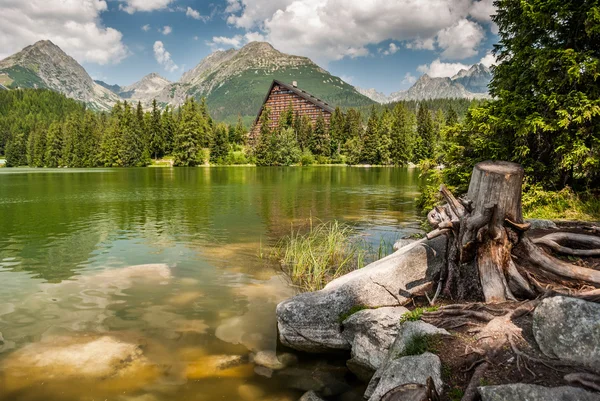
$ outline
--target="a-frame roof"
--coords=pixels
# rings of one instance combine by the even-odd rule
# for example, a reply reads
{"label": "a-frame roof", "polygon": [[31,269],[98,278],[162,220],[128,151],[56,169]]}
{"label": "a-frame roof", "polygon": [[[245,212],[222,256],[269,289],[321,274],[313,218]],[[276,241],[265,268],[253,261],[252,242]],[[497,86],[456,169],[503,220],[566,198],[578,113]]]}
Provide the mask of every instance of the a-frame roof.
{"label": "a-frame roof", "polygon": [[264,109],[264,105],[265,105],[275,85],[278,85],[283,87],[304,99],[312,103],[318,107],[330,113],[334,113],[334,108],[324,101],[320,99],[315,97],[307,92],[297,87],[290,85],[278,80],[273,80],[273,81],[263,101],[260,109],[254,123],[255,124],[257,123]]}

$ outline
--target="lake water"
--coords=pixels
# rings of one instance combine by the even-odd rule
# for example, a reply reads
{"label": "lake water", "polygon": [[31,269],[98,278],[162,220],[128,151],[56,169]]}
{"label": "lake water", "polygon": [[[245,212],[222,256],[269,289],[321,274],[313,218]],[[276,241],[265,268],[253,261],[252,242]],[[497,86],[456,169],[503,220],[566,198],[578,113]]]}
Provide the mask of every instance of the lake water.
{"label": "lake water", "polygon": [[68,170],[0,169],[0,401],[42,400],[49,401],[135,400],[140,401],[217,400],[297,400],[319,365],[330,375],[345,375],[343,361],[315,359],[299,354],[300,362],[293,369],[271,372],[254,365],[251,354],[262,351],[290,352],[277,345],[275,304],[297,292],[276,264],[258,257],[291,229],[310,220],[336,219],[353,224],[367,240],[377,245],[382,237],[389,242],[418,228],[414,199],[418,194],[418,171],[392,168],[309,167],[305,168],[170,168]]}

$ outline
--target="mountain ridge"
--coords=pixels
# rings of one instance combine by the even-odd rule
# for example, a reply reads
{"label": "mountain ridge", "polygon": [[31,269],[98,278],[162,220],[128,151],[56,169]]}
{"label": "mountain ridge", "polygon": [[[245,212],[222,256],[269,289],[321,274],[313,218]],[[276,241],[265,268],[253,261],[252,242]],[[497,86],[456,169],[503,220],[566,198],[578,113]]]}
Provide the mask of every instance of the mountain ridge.
{"label": "mountain ridge", "polygon": [[452,98],[485,99],[490,98],[488,91],[488,86],[492,77],[491,69],[480,63],[472,65],[469,69],[462,69],[458,73],[451,77],[432,77],[427,74],[422,75],[410,88],[392,93],[388,96],[373,89],[367,89],[357,88],[358,91],[375,101],[382,104],[406,100],[423,100],[439,98]]}

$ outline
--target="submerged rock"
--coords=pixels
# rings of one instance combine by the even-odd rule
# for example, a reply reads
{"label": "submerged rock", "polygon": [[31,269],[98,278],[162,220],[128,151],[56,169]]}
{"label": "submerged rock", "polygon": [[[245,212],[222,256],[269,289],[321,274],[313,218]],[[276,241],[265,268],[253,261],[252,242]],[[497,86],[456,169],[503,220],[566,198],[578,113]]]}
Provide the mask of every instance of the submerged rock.
{"label": "submerged rock", "polygon": [[482,401],[600,401],[600,394],[596,393],[592,393],[579,388],[566,386],[552,388],[529,384],[508,384],[510,385],[487,386],[478,388]]}
{"label": "submerged rock", "polygon": [[320,397],[313,391],[308,391],[310,392],[306,392],[299,400],[300,401],[325,401]]}
{"label": "submerged rock", "polygon": [[404,307],[383,307],[376,309],[369,309],[360,311],[352,315],[343,322],[343,328],[342,335],[351,345],[351,350],[352,359],[348,364],[349,369],[359,377],[364,379],[370,370],[371,374],[382,366],[387,356],[390,347],[394,341],[398,332],[399,321],[403,314],[409,311]]}
{"label": "submerged rock", "polygon": [[376,308],[386,306],[399,306],[408,303],[413,296],[420,294],[431,287],[431,282],[438,276],[444,264],[447,241],[446,237],[442,236],[431,240],[422,241],[403,248],[389,256],[330,282],[322,291],[300,294],[279,304],[276,309],[281,342],[289,347],[308,352],[319,352],[351,349],[351,344],[342,334],[341,319],[355,307]]}
{"label": "submerged rock", "polygon": [[544,300],[535,310],[533,316],[533,333],[540,349],[547,356],[580,364],[600,372],[600,304],[567,297],[552,297]]}
{"label": "submerged rock", "polygon": [[10,391],[31,386],[35,383],[58,381],[88,380],[99,381],[108,388],[116,389],[122,386],[128,389],[141,387],[156,378],[159,373],[157,367],[145,357],[141,348],[136,344],[121,341],[109,336],[101,337],[54,337],[41,342],[28,345],[10,355],[2,364],[5,371],[5,386]]}
{"label": "submerged rock", "polygon": [[297,363],[297,356],[287,353],[282,354],[278,355],[273,351],[258,351],[253,357],[252,361],[257,365],[267,368],[271,370],[280,370],[293,365]]}
{"label": "submerged rock", "polygon": [[203,356],[192,362],[188,363],[185,376],[189,379],[199,379],[217,377],[251,377],[254,373],[253,366],[248,363],[247,359],[239,355],[211,355],[207,356]]}
{"label": "submerged rock", "polygon": [[430,353],[414,356],[408,356],[393,360],[385,366],[382,375],[373,386],[370,382],[369,386],[373,391],[364,395],[369,397],[369,401],[380,401],[384,395],[394,388],[411,383],[426,385],[428,377],[431,377],[438,392],[441,392],[443,385],[441,377],[441,361],[436,355]]}

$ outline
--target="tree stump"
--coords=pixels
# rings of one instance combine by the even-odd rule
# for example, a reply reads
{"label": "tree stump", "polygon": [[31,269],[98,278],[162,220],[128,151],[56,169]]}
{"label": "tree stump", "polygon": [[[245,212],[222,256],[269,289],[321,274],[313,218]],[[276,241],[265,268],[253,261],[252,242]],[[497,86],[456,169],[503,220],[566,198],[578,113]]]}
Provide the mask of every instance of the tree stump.
{"label": "tree stump", "polygon": [[[435,230],[428,234],[429,238],[443,234],[451,235],[446,271],[441,274],[435,299],[444,285],[446,295],[453,299],[484,298],[487,303],[497,303],[526,298],[530,299],[549,289],[548,278],[559,277],[555,282],[564,289],[565,282],[569,282],[589,300],[599,297],[600,271],[572,265],[552,257],[527,237],[526,232],[531,226],[523,222],[521,196],[524,171],[520,165],[514,163],[485,161],[478,164],[474,167],[468,191],[465,197],[457,199],[444,185],[439,189],[447,204],[441,207],[437,207],[428,214],[428,220]],[[595,255],[599,253],[600,238],[581,234],[563,233],[535,241],[568,254]],[[557,241],[576,243],[585,246],[586,250],[577,250],[561,245]],[[532,277],[541,275],[544,287]],[[591,286],[593,291],[581,292],[583,286]],[[518,258],[519,266],[514,263]]]}

